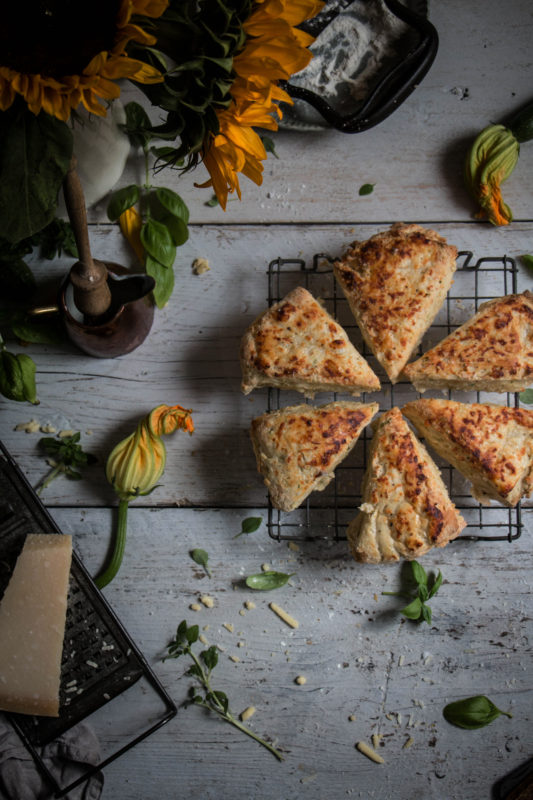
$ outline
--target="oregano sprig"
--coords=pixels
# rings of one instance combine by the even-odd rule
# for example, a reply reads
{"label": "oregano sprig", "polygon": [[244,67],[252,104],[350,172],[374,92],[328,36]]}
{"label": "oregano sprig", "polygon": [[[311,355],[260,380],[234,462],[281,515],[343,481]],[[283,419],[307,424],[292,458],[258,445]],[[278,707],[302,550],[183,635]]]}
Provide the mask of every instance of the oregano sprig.
{"label": "oregano sprig", "polygon": [[427,605],[427,601],[433,597],[438,591],[442,583],[443,577],[439,569],[437,576],[430,579],[423,567],[416,561],[411,561],[412,579],[416,587],[415,592],[382,592],[382,595],[394,596],[404,598],[410,601],[400,612],[407,618],[419,622],[425,621],[427,624],[431,624],[432,618],[432,613],[431,608]]}
{"label": "oregano sprig", "polygon": [[230,709],[227,695],[222,691],[213,688],[211,684],[211,675],[218,662],[218,648],[214,645],[196,655],[192,649],[192,645],[196,643],[199,637],[199,625],[188,626],[184,619],[177,627],[176,636],[167,646],[168,654],[163,660],[180,658],[183,654],[188,656],[193,662],[185,674],[196,679],[198,687],[190,686],[188,704],[199,705],[215,713],[222,719],[259,743],[275,756],[280,761],[284,760],[282,754],[271,744],[256,734],[241,722],[237,718]]}

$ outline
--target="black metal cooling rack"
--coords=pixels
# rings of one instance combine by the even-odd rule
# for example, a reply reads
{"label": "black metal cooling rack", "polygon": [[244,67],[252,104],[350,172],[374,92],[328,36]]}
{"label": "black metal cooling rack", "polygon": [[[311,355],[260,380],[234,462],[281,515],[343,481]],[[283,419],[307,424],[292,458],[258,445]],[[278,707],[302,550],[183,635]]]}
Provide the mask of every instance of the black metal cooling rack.
{"label": "black metal cooling rack", "polygon": [[[360,492],[372,432],[366,427],[346,460],[336,468],[334,479],[324,491],[311,494],[300,508],[291,512],[284,512],[274,508],[268,498],[268,529],[270,537],[278,541],[327,539],[339,541],[346,538],[345,529],[355,514],[362,500]],[[333,274],[333,257],[320,252],[308,263],[301,259],[275,259],[268,266],[268,306],[280,301],[293,287],[303,286],[323,302],[325,307],[349,334],[351,340],[379,377],[382,387],[380,393],[363,394],[360,402],[379,402],[380,413],[421,396],[408,381],[401,381],[393,385],[364,341],[342,291]],[[506,256],[475,259],[471,251],[460,251],[454,282],[439,313],[420,344],[420,354],[441,340],[473,315],[482,303],[493,298],[517,292],[517,269],[515,261]],[[522,507],[483,506],[474,500],[468,490],[468,482],[448,463],[437,457],[436,461],[451,497],[468,524],[457,540],[514,541],[522,534]],[[447,390],[448,398],[468,402],[494,402],[519,407],[518,393],[494,394],[483,392],[457,392]],[[301,395],[270,388],[268,392],[268,412],[301,401]],[[320,405],[338,398],[337,392],[321,394]]]}
{"label": "black metal cooling rack", "polygon": [[[55,793],[54,797],[63,797],[90,777],[157,730],[178,713],[176,706],[113,611],[97,588],[77,555],[73,552],[69,586],[68,603],[61,672],[60,713],[58,718],[12,714],[6,715]],[[154,695],[159,711],[153,713],[136,735],[130,736],[118,750],[87,770],[81,777],[65,786],[60,786],[47,767],[40,749],[141,681]],[[27,533],[59,534],[60,530],[5,447],[0,441],[0,600],[8,583]]]}

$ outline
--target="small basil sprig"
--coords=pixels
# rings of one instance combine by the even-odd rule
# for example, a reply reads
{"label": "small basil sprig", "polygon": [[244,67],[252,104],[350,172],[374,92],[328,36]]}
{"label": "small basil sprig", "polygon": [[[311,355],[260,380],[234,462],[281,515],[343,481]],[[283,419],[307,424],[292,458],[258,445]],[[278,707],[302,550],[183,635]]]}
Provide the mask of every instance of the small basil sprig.
{"label": "small basil sprig", "polygon": [[201,706],[215,713],[221,718],[263,746],[279,760],[283,762],[283,755],[271,744],[256,734],[236,718],[235,714],[230,710],[228,696],[223,692],[211,687],[211,675],[218,662],[218,651],[216,645],[212,645],[197,656],[191,646],[196,643],[199,637],[199,625],[188,626],[184,619],[178,626],[175,637],[167,646],[168,652],[167,659],[174,659],[184,655],[188,656],[193,662],[186,674],[195,679],[200,688],[191,687],[189,694],[189,703]]}
{"label": "small basil sprig", "polygon": [[489,724],[502,714],[512,719],[512,714],[508,712],[498,709],[490,699],[483,695],[478,695],[454,702],[447,705],[443,710],[443,715],[449,723],[461,728],[471,730],[480,728]]}
{"label": "small basil sprig", "polygon": [[431,625],[432,617],[432,612],[430,607],[425,603],[436,594],[442,583],[443,577],[441,572],[432,580],[431,587],[428,575],[422,566],[416,561],[411,561],[412,578],[416,586],[416,593],[413,597],[413,592],[382,592],[382,595],[395,596],[410,599],[410,603],[399,611],[407,618],[419,622],[425,622]]}
{"label": "small basil sprig", "polygon": [[97,462],[97,457],[89,453],[85,452],[80,443],[80,433],[77,432],[70,436],[54,438],[46,437],[40,439],[39,444],[53,461],[54,465],[52,471],[41,481],[36,490],[39,496],[60,473],[70,480],[81,480],[82,476],[78,469]]}
{"label": "small basil sprig", "polygon": [[288,581],[295,573],[288,574],[274,571],[266,571],[261,573],[251,575],[246,578],[245,582],[248,587],[255,590],[267,591],[279,588],[285,585]]}
{"label": "small basil sprig", "polygon": [[256,531],[260,526],[262,521],[262,517],[250,517],[243,520],[241,526],[241,531],[232,538],[237,538],[244,534],[248,535]]}
{"label": "small basil sprig", "polygon": [[211,573],[208,567],[208,552],[200,548],[196,548],[190,551],[190,555],[193,561],[199,565],[203,567],[208,577],[211,577]]}

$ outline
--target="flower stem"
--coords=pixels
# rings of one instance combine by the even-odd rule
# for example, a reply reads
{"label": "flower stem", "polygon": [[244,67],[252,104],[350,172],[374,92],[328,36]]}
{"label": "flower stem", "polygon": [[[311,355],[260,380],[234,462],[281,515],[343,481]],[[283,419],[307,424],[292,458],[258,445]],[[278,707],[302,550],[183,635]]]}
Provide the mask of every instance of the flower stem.
{"label": "flower stem", "polygon": [[97,587],[101,589],[111,582],[116,575],[121,565],[124,553],[126,541],[128,500],[122,499],[119,501],[118,514],[118,522],[112,555],[110,560],[104,570],[95,580]]}

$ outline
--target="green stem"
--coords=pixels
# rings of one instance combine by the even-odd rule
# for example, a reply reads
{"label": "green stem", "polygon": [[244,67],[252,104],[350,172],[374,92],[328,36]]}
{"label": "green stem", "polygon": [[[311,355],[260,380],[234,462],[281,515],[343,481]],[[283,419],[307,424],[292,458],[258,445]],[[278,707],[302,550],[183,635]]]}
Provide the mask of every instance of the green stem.
{"label": "green stem", "polygon": [[229,711],[224,709],[223,705],[219,701],[210,685],[209,678],[209,673],[205,673],[202,664],[189,647],[188,652],[200,671],[201,675],[199,679],[207,692],[210,693],[211,701],[202,701],[200,705],[215,712],[223,719],[248,736],[253,739],[264,747],[276,757],[280,762],[285,759],[278,750],[237,720],[233,716]]}
{"label": "green stem", "polygon": [[111,582],[116,575],[121,565],[125,549],[127,524],[128,500],[122,499],[119,501],[118,514],[118,522],[114,545],[112,554],[108,564],[100,575],[95,580],[97,587],[101,589]]}
{"label": "green stem", "polygon": [[36,489],[36,494],[41,495],[42,491],[50,485],[50,484],[64,469],[63,465],[59,464],[43,479]]}

